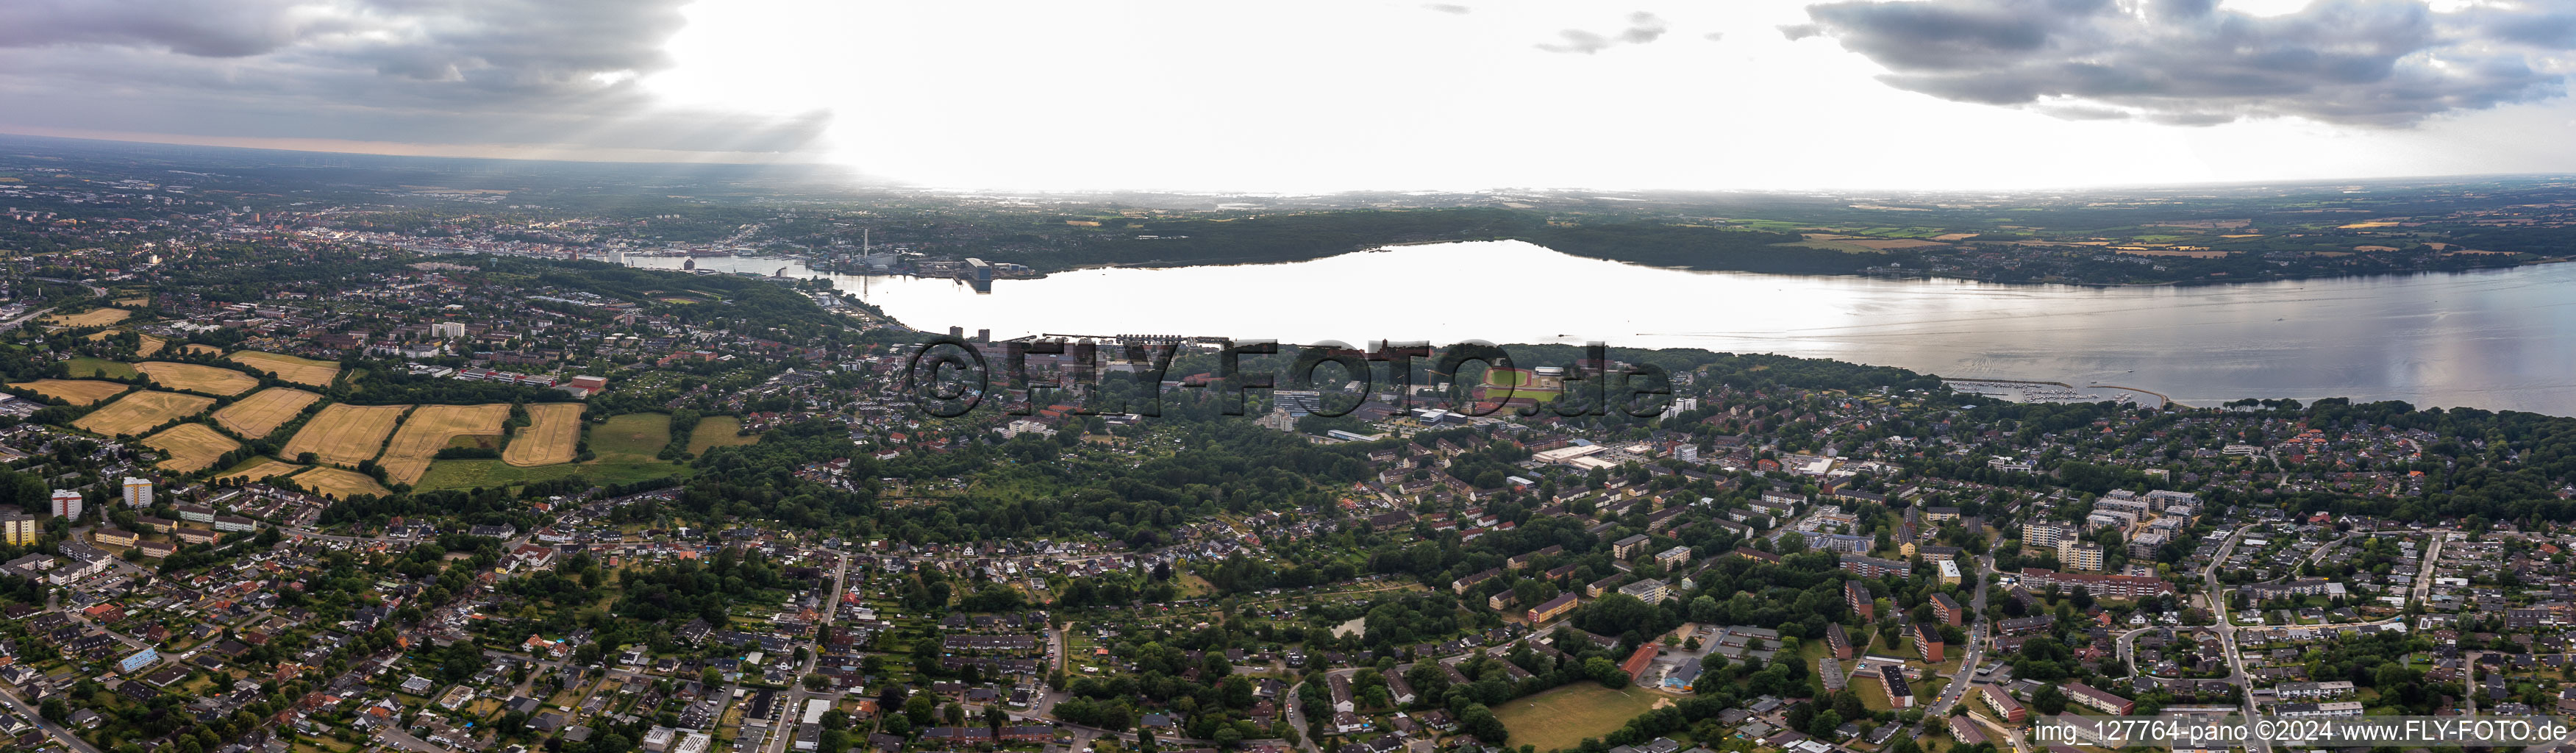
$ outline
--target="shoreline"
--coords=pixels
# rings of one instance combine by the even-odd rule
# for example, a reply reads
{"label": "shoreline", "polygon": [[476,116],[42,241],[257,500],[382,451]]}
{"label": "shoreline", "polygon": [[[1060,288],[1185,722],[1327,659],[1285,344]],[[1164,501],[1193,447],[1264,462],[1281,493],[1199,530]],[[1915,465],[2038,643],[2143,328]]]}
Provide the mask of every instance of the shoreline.
{"label": "shoreline", "polygon": [[[1571,257],[1651,268],[1691,272],[1744,274],[1773,277],[1842,278],[1968,282],[1989,285],[2044,287],[2055,286],[2098,288],[2215,287],[2315,280],[2357,279],[2485,272],[2576,262],[2576,257],[2553,258],[2452,270],[2430,269],[2341,274],[2320,274],[2220,280],[2198,279],[2150,282],[2010,281],[1908,271],[1889,273],[1801,274],[1732,269],[1665,265],[1573,254],[1522,238],[1399,241],[1297,259],[1261,261],[1234,261],[1215,259],[1080,264],[1037,272],[1032,276],[995,279],[1040,280],[1061,273],[1119,269],[1169,269],[1228,266],[1265,266],[1306,263],[1357,253],[1368,253],[1415,246],[1517,241]],[[860,276],[908,276],[891,273],[876,275],[866,273],[813,270],[814,259],[797,255],[774,257],[799,260],[815,273]]]}

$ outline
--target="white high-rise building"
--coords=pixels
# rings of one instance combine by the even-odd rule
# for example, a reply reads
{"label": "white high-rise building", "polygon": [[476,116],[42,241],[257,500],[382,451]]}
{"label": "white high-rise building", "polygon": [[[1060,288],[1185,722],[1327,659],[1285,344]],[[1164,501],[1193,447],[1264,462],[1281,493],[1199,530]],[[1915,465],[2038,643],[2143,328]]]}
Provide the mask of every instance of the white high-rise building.
{"label": "white high-rise building", "polygon": [[466,328],[464,324],[457,322],[438,322],[430,325],[430,333],[435,338],[444,340],[462,338],[466,336]]}
{"label": "white high-rise building", "polygon": [[81,493],[76,490],[66,489],[57,489],[52,491],[52,515],[69,518],[78,518],[83,510],[83,499]]}
{"label": "white high-rise building", "polygon": [[126,477],[123,481],[124,504],[134,508],[148,507],[153,503],[153,480],[142,478]]}

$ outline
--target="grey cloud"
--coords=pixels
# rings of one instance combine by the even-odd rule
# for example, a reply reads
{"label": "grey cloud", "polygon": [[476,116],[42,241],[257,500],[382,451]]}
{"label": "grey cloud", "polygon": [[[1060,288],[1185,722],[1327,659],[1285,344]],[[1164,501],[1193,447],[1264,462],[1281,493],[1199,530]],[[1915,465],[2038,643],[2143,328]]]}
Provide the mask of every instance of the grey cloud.
{"label": "grey cloud", "polygon": [[829,116],[819,113],[781,118],[674,109],[657,103],[629,79],[670,66],[661,46],[686,23],[679,10],[685,0],[260,0],[33,0],[21,23],[0,28],[0,100],[23,105],[0,119],[24,125],[215,136],[255,136],[467,144],[568,144],[588,147],[720,151],[790,151],[817,140]]}
{"label": "grey cloud", "polygon": [[1880,80],[1899,88],[1963,102],[2036,108],[2062,118],[2135,117],[2168,124],[2209,125],[2244,119],[2293,116],[2345,124],[2398,127],[2448,112],[2480,109],[2565,95],[2563,76],[2544,71],[2542,61],[2576,48],[2576,15],[2491,6],[2438,14],[2420,0],[2320,0],[2295,13],[2263,17],[2221,9],[2211,0],[1941,0],[1849,0],[1808,6],[1811,23],[1781,27],[1791,40],[1824,35],[1890,69]]}
{"label": "grey cloud", "polygon": [[1563,41],[1552,43],[1538,43],[1535,47],[1552,52],[1590,54],[1621,44],[1642,44],[1654,42],[1668,31],[1668,25],[1652,13],[1640,11],[1630,15],[1627,27],[1614,35],[1599,33],[1581,29],[1568,29],[1558,32]]}

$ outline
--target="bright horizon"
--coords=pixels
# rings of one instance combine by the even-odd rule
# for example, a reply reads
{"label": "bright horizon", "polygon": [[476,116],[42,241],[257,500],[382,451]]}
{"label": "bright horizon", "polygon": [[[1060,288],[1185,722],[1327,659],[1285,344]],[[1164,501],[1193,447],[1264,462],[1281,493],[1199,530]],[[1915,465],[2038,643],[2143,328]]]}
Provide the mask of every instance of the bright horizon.
{"label": "bright horizon", "polygon": [[1761,2],[1578,9],[1539,3],[1343,3],[1270,8],[1032,3],[1007,9],[823,4],[786,0],[505,4],[439,11],[353,0],[275,1],[237,13],[180,11],[156,24],[99,3],[41,2],[23,32],[0,32],[0,96],[25,105],[0,116],[0,133],[365,154],[641,162],[819,163],[906,185],[1008,190],[1153,190],[1307,194],[1360,190],[1483,190],[1512,187],[1678,190],[2000,191],[2576,172],[2576,107],[2566,95],[2576,15],[2531,3],[2464,0],[2227,0],[2203,9],[2190,0],[2048,3],[2031,0]]}

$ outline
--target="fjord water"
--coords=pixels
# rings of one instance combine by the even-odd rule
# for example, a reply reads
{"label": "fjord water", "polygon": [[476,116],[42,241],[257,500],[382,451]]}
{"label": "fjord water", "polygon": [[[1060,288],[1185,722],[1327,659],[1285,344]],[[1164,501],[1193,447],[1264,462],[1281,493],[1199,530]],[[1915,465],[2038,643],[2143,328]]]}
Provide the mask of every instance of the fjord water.
{"label": "fjord water", "polygon": [[[2134,387],[2200,406],[2246,397],[2349,398],[2576,415],[2576,264],[2465,273],[2322,279],[2209,286],[2098,287],[1682,271],[1575,257],[1517,241],[1399,246],[1289,264],[1074,271],[1035,280],[997,280],[988,295],[947,279],[829,275],[838,289],[859,294],[908,325],[930,331],[990,329],[996,339],[1041,333],[1210,335],[1298,342],[1396,340],[1582,343],[1776,353],[1893,366],[1955,378],[2018,379]],[[773,258],[698,259],[700,269],[817,276],[798,263]],[[634,265],[677,268],[682,259],[644,257]]]}

